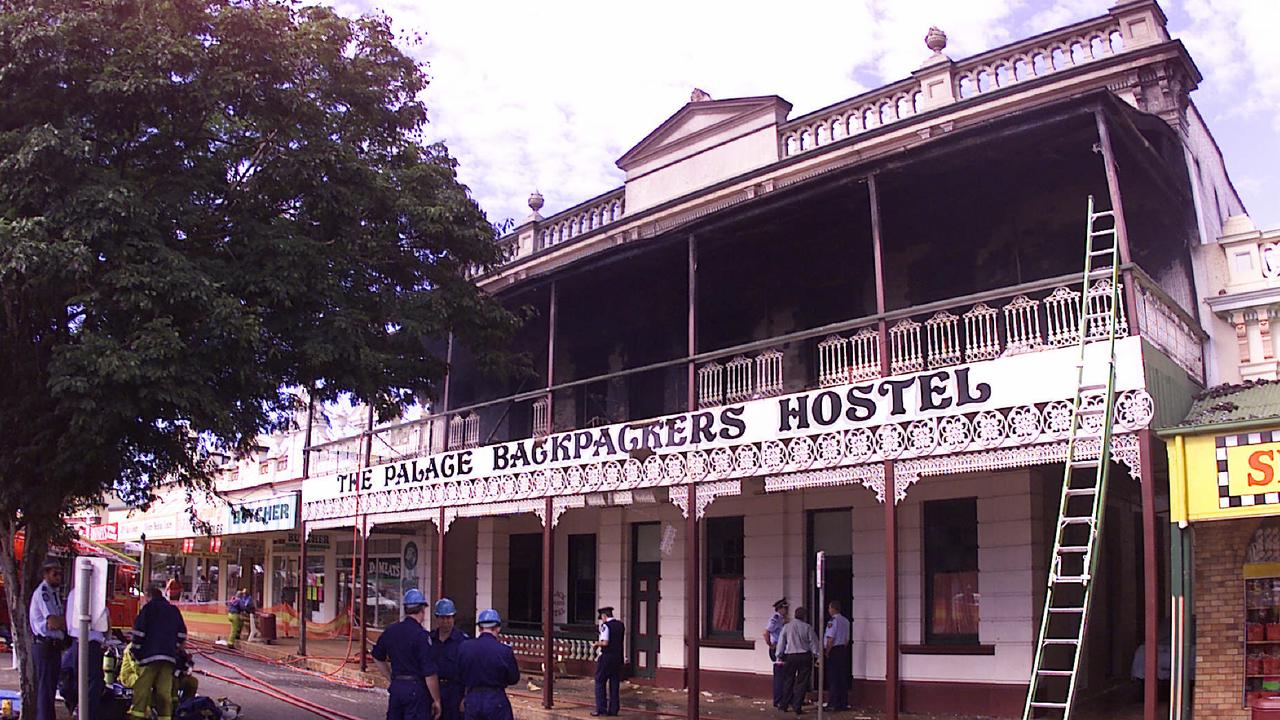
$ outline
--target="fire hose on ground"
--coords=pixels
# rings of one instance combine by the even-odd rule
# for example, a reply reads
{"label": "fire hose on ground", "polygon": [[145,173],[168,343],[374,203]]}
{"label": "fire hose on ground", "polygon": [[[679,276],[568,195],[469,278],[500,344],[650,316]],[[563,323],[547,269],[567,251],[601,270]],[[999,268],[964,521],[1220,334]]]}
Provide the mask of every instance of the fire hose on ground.
{"label": "fire hose on ground", "polygon": [[220,675],[201,669],[195,669],[197,673],[228,684],[257,692],[307,711],[325,720],[362,720],[362,719],[321,705],[288,692],[231,664],[216,657],[209,651],[198,651],[208,660],[218,665],[234,671],[249,682],[244,682],[233,678]]}

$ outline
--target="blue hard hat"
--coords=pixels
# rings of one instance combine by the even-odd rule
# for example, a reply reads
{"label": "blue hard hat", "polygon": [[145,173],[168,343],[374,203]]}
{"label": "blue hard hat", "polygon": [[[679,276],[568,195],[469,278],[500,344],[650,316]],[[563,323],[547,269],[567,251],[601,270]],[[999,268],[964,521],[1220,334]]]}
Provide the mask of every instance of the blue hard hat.
{"label": "blue hard hat", "polygon": [[490,626],[501,625],[501,619],[497,610],[490,608],[482,611],[477,618],[477,625],[483,627]]}
{"label": "blue hard hat", "polygon": [[442,598],[437,601],[434,607],[434,616],[453,616],[457,613],[453,601],[448,598]]}
{"label": "blue hard hat", "polygon": [[423,605],[427,604],[427,600],[421,591],[416,588],[414,588],[407,591],[406,592],[403,599],[403,605],[408,606],[419,605]]}

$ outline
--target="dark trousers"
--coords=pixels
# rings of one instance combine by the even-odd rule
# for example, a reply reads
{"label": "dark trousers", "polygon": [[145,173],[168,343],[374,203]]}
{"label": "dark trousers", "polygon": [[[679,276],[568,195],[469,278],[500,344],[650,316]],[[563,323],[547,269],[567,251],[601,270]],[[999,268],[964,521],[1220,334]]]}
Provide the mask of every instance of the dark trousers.
{"label": "dark trousers", "polygon": [[464,703],[464,720],[514,720],[513,712],[509,700],[504,691],[485,688],[473,688],[466,695]]}
{"label": "dark trousers", "polygon": [[785,669],[785,665],[779,662],[772,663],[773,678],[773,703],[775,707],[782,708],[786,698],[784,694],[786,673]]}
{"label": "dark trousers", "polygon": [[441,680],[440,684],[442,709],[441,720],[462,720],[463,716],[461,706],[465,688],[460,682],[449,680]]}
{"label": "dark trousers", "polygon": [[850,677],[850,644],[833,647],[827,657],[825,671],[829,693],[827,702],[828,706],[834,710],[844,710],[849,708],[848,696]]}
{"label": "dark trousers", "polygon": [[432,715],[430,694],[423,680],[410,680],[394,679],[390,682],[388,707],[386,716],[388,720],[431,720]]}
{"label": "dark trousers", "polygon": [[59,641],[37,640],[32,644],[35,677],[36,695],[35,720],[55,720],[56,716],[55,700],[61,662],[61,649]]}
{"label": "dark trousers", "polygon": [[[91,720],[96,720],[100,717],[105,685],[103,674],[103,652],[101,642],[91,640],[89,644],[88,685],[88,712]],[[62,664],[62,680],[60,691],[69,711],[75,714],[75,709],[81,700],[78,696],[78,639],[67,652],[73,660],[71,665]]]}
{"label": "dark trousers", "polygon": [[620,702],[619,693],[622,665],[622,659],[610,654],[603,654],[598,658],[595,676],[595,693],[596,713],[603,715],[617,715],[620,710]]}
{"label": "dark trousers", "polygon": [[802,708],[810,683],[813,654],[806,653],[790,653],[783,656],[784,662],[784,701],[781,709],[793,709],[798,712]]}

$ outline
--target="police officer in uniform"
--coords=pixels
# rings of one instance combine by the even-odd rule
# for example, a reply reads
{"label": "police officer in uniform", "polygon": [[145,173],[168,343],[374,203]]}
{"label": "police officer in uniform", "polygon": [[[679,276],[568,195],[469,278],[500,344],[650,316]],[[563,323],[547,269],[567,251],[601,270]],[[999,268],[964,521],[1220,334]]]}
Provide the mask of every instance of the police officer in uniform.
{"label": "police officer in uniform", "polygon": [[504,689],[520,681],[520,674],[512,648],[498,640],[501,624],[501,618],[495,609],[487,609],[478,614],[477,625],[480,630],[476,639],[463,643],[458,651],[458,668],[465,688],[464,711],[464,720],[513,720],[512,709]]}
{"label": "police officer in uniform", "polygon": [[613,607],[600,607],[598,611],[598,618],[601,623],[596,646],[600,649],[595,676],[595,697],[596,707],[591,716],[615,716],[619,714],[620,706],[619,689],[623,664],[623,646],[625,629],[623,623],[613,618]]}
{"label": "police officer in uniform", "polygon": [[403,601],[404,619],[388,627],[375,644],[371,653],[377,665],[390,681],[387,720],[425,720],[441,716],[440,689],[429,633],[424,626],[427,602],[423,594],[416,588],[406,592]]}
{"label": "police officer in uniform", "polygon": [[431,633],[433,655],[438,673],[442,708],[441,720],[463,720],[461,707],[464,691],[458,667],[458,652],[463,643],[471,638],[455,625],[456,608],[452,600],[448,598],[442,598],[434,605],[435,628]]}
{"label": "police officer in uniform", "polygon": [[61,654],[66,640],[65,611],[59,592],[62,579],[61,565],[50,557],[42,567],[43,578],[33,594],[29,607],[29,624],[33,639],[33,653],[36,691],[35,720],[55,720],[55,695],[60,672]]}
{"label": "police officer in uniform", "polygon": [[826,674],[829,685],[829,694],[828,705],[823,709],[835,712],[849,709],[848,695],[849,689],[851,651],[851,623],[842,613],[841,603],[836,599],[828,604],[828,620],[824,634],[824,653],[827,657]]}
{"label": "police officer in uniform", "polygon": [[786,624],[789,605],[787,599],[783,598],[773,603],[774,611],[764,632],[763,637],[766,643],[773,671],[773,704],[775,708],[782,709],[784,701],[784,688],[785,672],[783,660],[776,654],[776,648],[782,628]]}

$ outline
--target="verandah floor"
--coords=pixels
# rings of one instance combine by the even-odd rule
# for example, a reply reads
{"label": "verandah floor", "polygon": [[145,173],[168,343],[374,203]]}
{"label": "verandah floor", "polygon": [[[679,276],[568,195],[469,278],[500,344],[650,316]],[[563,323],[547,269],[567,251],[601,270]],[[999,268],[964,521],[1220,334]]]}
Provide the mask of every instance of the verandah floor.
{"label": "verandah floor", "polygon": [[[573,677],[557,677],[555,687],[555,706],[551,711],[541,707],[541,677],[527,674],[525,679],[509,691],[516,717],[522,718],[590,720],[590,713],[594,707],[593,681],[589,678]],[[687,697],[683,690],[637,685],[624,681],[622,688],[622,714],[656,719],[685,716]],[[701,717],[707,720],[782,720],[795,716],[774,710],[767,700],[722,693],[702,692]],[[371,664],[371,672],[361,675],[358,670],[358,638],[351,644],[346,638],[330,639],[309,639],[306,667],[322,672],[333,672],[341,665],[343,656],[352,658],[338,674],[353,679],[362,678],[380,685],[385,684]],[[1075,716],[1080,720],[1142,720],[1142,706],[1140,700],[1128,704],[1081,712]],[[296,665],[297,639],[283,638],[270,645],[257,642],[240,644],[248,652],[291,661]],[[884,716],[878,711],[854,709],[833,715],[834,720],[878,720]],[[904,714],[902,720],[976,720],[975,716]],[[1162,702],[1157,717],[1168,717],[1167,705]],[[805,717],[816,718],[816,709],[807,709]],[[346,655],[349,646],[353,652]]]}

